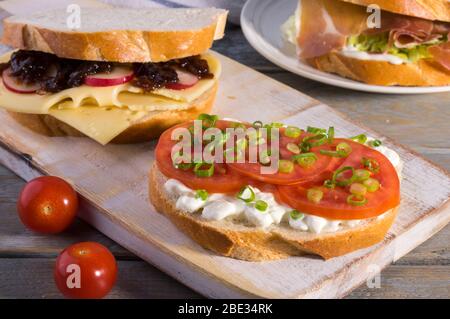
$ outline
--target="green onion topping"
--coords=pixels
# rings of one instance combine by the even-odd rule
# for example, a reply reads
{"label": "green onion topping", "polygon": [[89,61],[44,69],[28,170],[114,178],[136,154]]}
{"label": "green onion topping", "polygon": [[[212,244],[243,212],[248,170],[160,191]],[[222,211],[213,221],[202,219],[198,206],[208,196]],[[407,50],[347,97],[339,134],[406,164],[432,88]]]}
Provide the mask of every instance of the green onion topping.
{"label": "green onion topping", "polygon": [[329,127],[327,135],[328,135],[328,142],[330,145],[333,141],[335,133],[335,131],[334,127]]}
{"label": "green onion topping", "polygon": [[335,187],[335,185],[333,181],[331,180],[325,180],[323,184],[324,187],[331,189]]}
{"label": "green onion topping", "polygon": [[[214,163],[208,163],[202,162],[200,163],[196,163],[194,167],[194,172],[197,177],[211,177],[214,173]],[[206,168],[203,167],[207,166],[206,167]]]}
{"label": "green onion topping", "polygon": [[287,149],[291,152],[295,154],[299,154],[301,151],[298,145],[294,143],[288,143],[286,146]]}
{"label": "green onion topping", "polygon": [[378,162],[374,159],[363,157],[361,161],[364,167],[366,168],[373,173],[378,173],[380,169],[380,166]]}
{"label": "green onion topping", "polygon": [[366,204],[367,202],[367,198],[364,197],[364,196],[352,194],[347,197],[347,203],[353,206],[362,206]]}
{"label": "green onion topping", "polygon": [[255,208],[260,211],[263,212],[267,210],[268,206],[267,202],[266,202],[262,200],[257,200],[255,203]]}
{"label": "green onion topping", "polygon": [[300,220],[304,218],[304,214],[299,212],[300,211],[293,209],[290,213],[290,217],[294,220]]}
{"label": "green onion topping", "polygon": [[282,123],[276,122],[272,122],[270,125],[270,127],[275,128],[281,128],[285,125]]}
{"label": "green onion topping", "polygon": [[302,153],[304,154],[300,154],[292,156],[292,160],[302,167],[304,168],[308,168],[314,165],[317,159],[317,156],[313,153]]}
{"label": "green onion topping", "polygon": [[363,144],[367,141],[367,136],[364,134],[360,134],[355,136],[349,138],[349,139],[357,142]]}
{"label": "green onion topping", "polygon": [[[348,186],[354,182],[355,180],[354,168],[350,166],[346,166],[337,170],[333,173],[332,180],[333,184],[337,185],[338,186]],[[347,171],[351,171],[352,174],[351,177],[350,177],[346,179],[339,179],[340,175]]]}
{"label": "green onion topping", "polygon": [[380,182],[377,180],[373,178],[369,178],[363,182],[363,184],[367,189],[368,192],[376,192],[380,187]]}
{"label": "green onion topping", "polygon": [[369,171],[365,169],[358,169],[356,170],[355,171],[355,181],[358,182],[362,182],[370,178],[370,171]]}
{"label": "green onion topping", "polygon": [[310,133],[317,134],[322,133],[326,133],[326,129],[314,127],[308,126],[307,128],[307,132]]}
{"label": "green onion topping", "polygon": [[289,126],[285,129],[284,134],[286,136],[292,138],[296,138],[300,136],[301,134],[301,129],[297,127],[293,126]]}
{"label": "green onion topping", "polygon": [[203,189],[200,189],[196,191],[195,198],[199,198],[205,202],[208,197],[208,193],[207,191]]}
{"label": "green onion topping", "polygon": [[322,201],[323,195],[324,195],[322,190],[316,188],[312,188],[307,190],[307,199],[312,202],[316,204],[320,203],[321,199]]}
{"label": "green onion topping", "polygon": [[242,188],[241,189],[237,195],[236,197],[239,199],[240,199],[247,203],[253,202],[255,199],[255,194],[253,188],[249,186],[246,186]]}
{"label": "green onion topping", "polygon": [[279,172],[284,173],[291,173],[294,169],[294,164],[292,161],[288,160],[279,160]]}
{"label": "green onion topping", "polygon": [[381,141],[377,139],[369,142],[369,146],[374,147],[378,147],[382,145],[382,141]]}
{"label": "green onion topping", "polygon": [[367,191],[367,189],[363,184],[359,183],[352,183],[350,187],[350,193],[355,195],[364,196],[366,195]]}
{"label": "green onion topping", "polygon": [[201,120],[202,122],[203,127],[214,127],[216,122],[219,118],[217,115],[211,115],[203,113],[198,116],[197,120]]}

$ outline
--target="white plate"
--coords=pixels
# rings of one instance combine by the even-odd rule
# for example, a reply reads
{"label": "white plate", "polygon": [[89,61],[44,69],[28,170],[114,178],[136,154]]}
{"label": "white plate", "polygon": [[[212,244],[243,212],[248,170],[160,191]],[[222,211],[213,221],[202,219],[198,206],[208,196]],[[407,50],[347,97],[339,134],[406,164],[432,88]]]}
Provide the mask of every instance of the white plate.
{"label": "white plate", "polygon": [[320,71],[298,60],[295,51],[294,45],[286,42],[281,35],[280,27],[295,10],[298,0],[248,0],[243,9],[241,15],[241,26],[245,36],[249,42],[259,53],[272,62],[280,67],[307,78],[335,86],[351,89],[370,92],[398,94],[411,94],[443,92],[450,91],[450,86],[428,87],[391,87],[370,85],[348,79]]}

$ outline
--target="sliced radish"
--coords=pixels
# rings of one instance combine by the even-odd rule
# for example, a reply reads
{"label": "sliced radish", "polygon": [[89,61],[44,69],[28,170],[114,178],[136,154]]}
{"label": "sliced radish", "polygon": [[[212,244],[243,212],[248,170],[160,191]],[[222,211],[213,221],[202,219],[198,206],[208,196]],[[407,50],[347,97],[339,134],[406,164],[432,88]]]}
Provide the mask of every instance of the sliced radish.
{"label": "sliced radish", "polygon": [[170,83],[166,84],[166,88],[176,90],[181,90],[189,88],[193,86],[199,81],[198,77],[188,72],[183,71],[179,70],[176,70],[179,81],[175,83]]}
{"label": "sliced radish", "polygon": [[3,71],[2,76],[3,83],[5,87],[11,91],[16,93],[27,94],[35,93],[40,87],[39,83],[33,84],[26,84],[22,82],[18,79],[17,78],[10,75],[12,69],[8,68]]}
{"label": "sliced radish", "polygon": [[120,67],[114,67],[114,69],[109,73],[106,72],[93,75],[87,76],[85,80],[85,84],[91,86],[101,87],[119,85],[128,82],[132,80],[134,75],[131,68],[124,67],[118,66]]}

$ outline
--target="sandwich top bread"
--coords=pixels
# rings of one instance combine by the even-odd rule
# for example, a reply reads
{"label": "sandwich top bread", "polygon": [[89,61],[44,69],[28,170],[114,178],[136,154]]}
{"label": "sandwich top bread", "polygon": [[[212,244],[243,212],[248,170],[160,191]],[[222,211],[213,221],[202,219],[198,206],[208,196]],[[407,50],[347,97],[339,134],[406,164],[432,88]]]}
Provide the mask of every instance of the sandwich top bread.
{"label": "sandwich top bread", "polygon": [[[278,259],[294,255],[315,254],[327,259],[378,243],[384,238],[396,215],[400,199],[399,177],[402,165],[398,154],[383,145],[381,141],[368,138],[364,134],[344,139],[334,137],[334,128],[325,129],[312,127],[306,129],[274,123],[264,125],[258,121],[252,124],[233,121],[218,120],[215,116],[202,114],[197,121],[181,124],[164,132],[161,136],[155,151],[155,162],[151,168],[149,180],[149,194],[151,202],[158,211],[164,214],[181,230],[202,246],[224,256],[251,261]],[[194,145],[204,145],[199,149]]]}
{"label": "sandwich top bread", "polygon": [[450,85],[450,2],[441,0],[435,1],[418,0],[406,1],[391,1],[377,0],[373,1],[357,0],[300,0],[295,15],[290,17],[282,27],[282,31],[286,39],[296,45],[299,57],[311,65],[323,71],[338,74],[345,77],[375,85],[428,86]]}
{"label": "sandwich top bread", "polygon": [[0,57],[2,80],[0,86],[0,106],[10,112],[12,118],[36,132],[52,136],[64,135],[77,136],[88,136],[102,144],[111,142],[128,143],[144,141],[158,136],[164,129],[181,122],[194,118],[199,114],[210,110],[214,100],[221,69],[220,63],[214,55],[206,52],[215,39],[220,39],[223,35],[227,11],[213,8],[199,9],[152,9],[138,10],[118,8],[81,8],[79,29],[71,30],[67,24],[67,13],[63,10],[54,10],[22,17],[14,16],[4,20],[3,43],[19,49]]}

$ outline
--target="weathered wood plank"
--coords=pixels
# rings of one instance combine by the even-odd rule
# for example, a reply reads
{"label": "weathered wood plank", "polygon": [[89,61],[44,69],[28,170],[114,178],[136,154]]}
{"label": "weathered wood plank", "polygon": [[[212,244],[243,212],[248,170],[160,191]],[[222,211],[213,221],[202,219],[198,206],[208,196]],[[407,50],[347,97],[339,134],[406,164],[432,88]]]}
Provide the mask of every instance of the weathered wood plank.
{"label": "weathered wood plank", "polygon": [[[348,298],[450,298],[450,267],[444,266],[415,266],[393,265],[381,273],[381,288],[369,288],[365,285],[361,286],[348,296]],[[0,262],[0,298],[60,298],[61,296],[54,285],[52,273],[55,259],[26,258],[18,259],[10,259],[2,258]],[[119,273],[118,281],[108,298],[200,298],[201,296],[146,263],[142,261],[118,261]]]}

